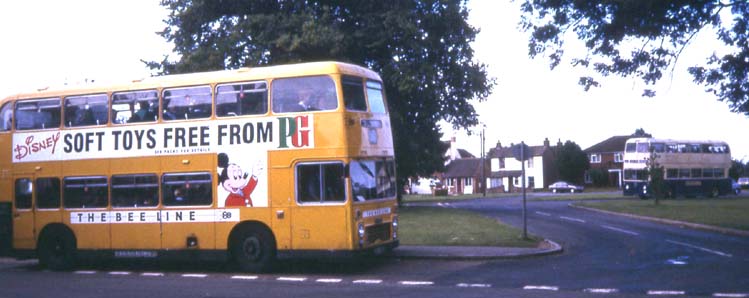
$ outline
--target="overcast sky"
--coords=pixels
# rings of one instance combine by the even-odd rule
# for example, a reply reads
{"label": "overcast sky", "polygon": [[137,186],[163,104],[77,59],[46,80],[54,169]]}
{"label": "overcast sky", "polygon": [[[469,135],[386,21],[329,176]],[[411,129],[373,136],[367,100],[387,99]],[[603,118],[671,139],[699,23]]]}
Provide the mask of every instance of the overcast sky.
{"label": "overcast sky", "polygon": [[[519,18],[518,4],[507,1],[480,0],[470,2],[470,23],[482,30],[474,45],[477,60],[489,65],[490,75],[498,80],[493,92],[487,101],[475,104],[482,122],[486,124],[487,148],[501,141],[504,146],[523,140],[530,145],[540,145],[546,137],[553,142],[572,140],[584,149],[615,135],[629,135],[640,127],[657,137],[685,139],[714,139],[727,141],[732,148],[734,158],[749,160],[749,140],[745,132],[749,124],[747,117],[730,112],[727,104],[718,101],[692,82],[685,68],[702,62],[716,48],[709,33],[700,37],[683,53],[672,78],[667,76],[656,88],[657,96],[653,98],[641,98],[642,87],[637,79],[608,78],[602,82],[602,87],[585,92],[576,84],[581,72],[563,65],[551,72],[545,59],[530,60],[527,56],[527,36],[517,29]],[[130,80],[147,76],[151,73],[140,60],[160,60],[171,51],[171,46],[154,33],[165,28],[163,20],[169,13],[154,1],[146,0],[126,1],[0,1],[0,36],[4,44],[0,51],[0,97],[18,92],[49,86],[80,83],[92,79],[98,82]],[[480,151],[479,135],[468,136],[464,130],[453,132],[448,125],[443,125],[446,140],[454,134],[461,146],[478,156]]]}

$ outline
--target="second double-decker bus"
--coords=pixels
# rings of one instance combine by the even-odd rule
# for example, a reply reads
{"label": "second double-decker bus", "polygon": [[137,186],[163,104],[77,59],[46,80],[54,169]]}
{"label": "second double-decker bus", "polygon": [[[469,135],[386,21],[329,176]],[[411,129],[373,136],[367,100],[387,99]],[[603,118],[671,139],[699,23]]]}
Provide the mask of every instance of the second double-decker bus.
{"label": "second double-decker bus", "polygon": [[[728,176],[728,171],[731,165],[731,158],[729,146],[723,141],[697,141],[645,138],[633,138],[628,140],[625,145],[623,172],[624,195],[637,195],[644,199],[652,195],[651,178],[648,174],[649,163],[653,162],[663,168],[664,193],[666,197],[685,196],[708,196],[713,197],[731,193],[731,182]],[[652,155],[656,159],[650,161]]]}
{"label": "second double-decker bus", "polygon": [[375,72],[359,66],[336,62],[321,62],[154,77],[117,85],[84,87],[26,93],[7,97],[0,102],[0,222],[5,223],[5,240],[19,256],[37,256],[42,264],[53,269],[70,269],[79,257],[90,255],[118,258],[148,258],[179,256],[228,259],[246,271],[267,271],[279,255],[329,255],[387,251],[398,245],[395,162],[390,122],[381,79]]}

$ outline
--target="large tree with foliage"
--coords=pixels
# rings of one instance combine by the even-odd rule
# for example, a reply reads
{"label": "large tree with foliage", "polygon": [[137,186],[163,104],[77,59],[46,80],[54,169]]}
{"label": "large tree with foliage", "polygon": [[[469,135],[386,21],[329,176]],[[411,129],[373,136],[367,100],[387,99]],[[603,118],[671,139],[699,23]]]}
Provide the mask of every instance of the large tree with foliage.
{"label": "large tree with foliage", "polygon": [[558,149],[557,156],[557,165],[560,179],[579,184],[583,182],[585,171],[590,168],[590,162],[586,153],[581,148],[581,147],[574,142],[568,140]]}
{"label": "large tree with foliage", "polygon": [[477,114],[468,99],[485,100],[494,82],[487,77],[486,66],[473,60],[473,51],[470,45],[478,31],[467,23],[468,12],[464,1],[458,0],[351,1],[207,0],[163,0],[161,4],[171,11],[166,22],[168,26],[160,34],[175,45],[174,51],[179,55],[178,61],[170,61],[168,56],[161,62],[148,62],[149,66],[163,74],[168,74],[325,60],[337,60],[366,66],[380,73],[384,81],[393,126],[399,176],[403,178],[416,175],[428,176],[443,167],[443,155],[447,147],[440,142],[441,134],[437,122],[444,119],[456,127],[468,127],[477,124]]}
{"label": "large tree with foliage", "polygon": [[[665,72],[672,71],[680,55],[700,31],[713,30],[716,39],[726,45],[727,53],[706,57],[705,65],[696,65],[688,69],[697,83],[704,85],[707,91],[715,94],[718,100],[727,102],[733,112],[749,115],[749,1],[737,0],[617,0],[601,1],[561,0],[524,0],[522,7],[522,26],[531,33],[529,43],[529,54],[532,58],[543,54],[549,57],[551,68],[556,67],[563,59],[565,38],[577,38],[583,42],[588,51],[570,59],[573,65],[593,69],[590,75],[581,77],[579,83],[587,90],[593,86],[599,86],[599,77],[611,75],[639,77],[647,85],[653,85],[662,78]],[[645,89],[642,95],[651,96],[655,94],[653,90]],[[597,72],[600,76],[593,78],[593,72]]]}

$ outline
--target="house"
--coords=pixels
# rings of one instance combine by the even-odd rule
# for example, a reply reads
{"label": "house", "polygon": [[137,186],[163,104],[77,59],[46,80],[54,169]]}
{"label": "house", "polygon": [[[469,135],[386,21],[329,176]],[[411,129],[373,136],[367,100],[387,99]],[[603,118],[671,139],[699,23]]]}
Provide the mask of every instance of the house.
{"label": "house", "polygon": [[[503,147],[498,141],[496,147],[489,150],[488,157],[490,161],[489,187],[488,192],[512,192],[521,190],[522,184],[522,164],[514,157],[512,149],[514,143],[507,147]],[[540,190],[546,188],[558,179],[558,170],[556,165],[557,149],[562,146],[560,141],[557,146],[551,147],[548,138],[539,146],[529,146],[530,152],[528,153],[530,158],[525,161],[526,179],[526,188],[533,190]]]}
{"label": "house", "polygon": [[466,150],[458,148],[455,136],[448,142],[442,142],[449,146],[445,154],[445,172],[434,173],[431,177],[421,177],[409,178],[409,185],[408,192],[412,194],[433,194],[436,189],[446,188],[448,194],[455,195],[475,193],[474,191],[483,191],[483,185],[481,182],[480,160]]}
{"label": "house", "polygon": [[448,189],[448,193],[452,195],[483,193],[484,183],[480,183],[485,180],[488,171],[487,163],[480,158],[465,158],[452,160],[447,166],[447,168],[443,176],[445,183]]}
{"label": "house", "polygon": [[482,159],[476,157],[466,150],[458,148],[456,138],[452,137],[450,142],[450,146],[446,153],[446,171],[440,175],[443,184],[447,189],[449,195],[457,195],[478,193],[483,191],[485,177],[488,169],[485,162],[483,174],[481,170]]}
{"label": "house", "polygon": [[585,174],[585,184],[593,184],[597,186],[610,186],[622,188],[622,178],[623,158],[625,143],[631,136],[613,136],[582,151],[588,155],[590,162],[590,169]]}

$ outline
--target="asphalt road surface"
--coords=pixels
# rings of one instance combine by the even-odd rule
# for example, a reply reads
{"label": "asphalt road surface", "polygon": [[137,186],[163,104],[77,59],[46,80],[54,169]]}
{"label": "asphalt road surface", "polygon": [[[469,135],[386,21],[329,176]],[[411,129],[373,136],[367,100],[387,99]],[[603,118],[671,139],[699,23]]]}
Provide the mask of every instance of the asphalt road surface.
{"label": "asphalt road surface", "polygon": [[[563,245],[564,252],[557,255],[519,259],[478,261],[374,259],[320,260],[283,260],[278,271],[270,274],[244,274],[215,264],[136,261],[85,264],[70,272],[52,272],[39,268],[34,260],[24,261],[0,259],[0,297],[317,297],[635,297],[684,296],[749,297],[749,239],[636,220],[568,207],[569,202],[528,202],[528,227],[530,233],[542,236]],[[477,200],[441,205],[445,208],[459,208],[473,210],[521,227],[521,201],[519,197],[499,200]]]}

